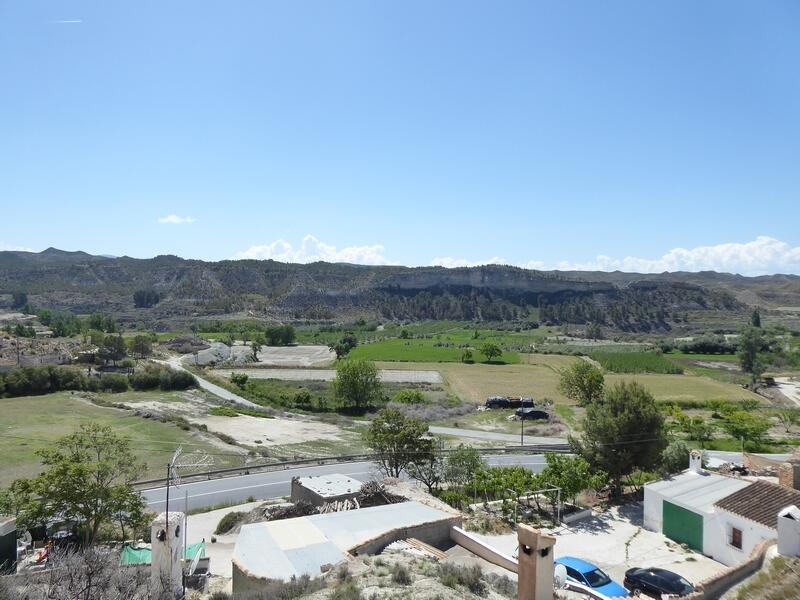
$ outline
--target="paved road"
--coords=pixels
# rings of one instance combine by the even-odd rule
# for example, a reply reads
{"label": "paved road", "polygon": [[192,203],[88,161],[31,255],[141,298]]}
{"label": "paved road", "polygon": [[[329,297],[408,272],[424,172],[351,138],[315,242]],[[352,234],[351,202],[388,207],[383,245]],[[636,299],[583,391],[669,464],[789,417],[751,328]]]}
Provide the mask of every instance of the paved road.
{"label": "paved road", "polygon": [[[235,403],[244,407],[261,409],[263,407],[206,380],[194,374],[200,387],[221,398]],[[190,372],[180,364],[181,357],[173,357],[165,361],[158,360],[157,362],[165,365],[177,370]]]}
{"label": "paved road", "polygon": [[[170,507],[175,510],[184,510],[184,495],[188,492],[188,510],[208,507],[224,503],[243,503],[250,497],[262,499],[286,496],[290,495],[291,478],[295,476],[315,476],[336,473],[340,473],[362,481],[378,475],[377,464],[370,462],[356,462],[289,469],[281,471],[266,472],[183,484],[179,486],[170,486]],[[544,467],[545,461],[542,455],[519,455],[491,455],[485,458],[490,465],[523,465],[539,473]],[[166,488],[160,487],[141,491],[151,511],[164,512]]]}
{"label": "paved road", "polygon": [[[465,438],[479,439],[487,441],[499,441],[516,445],[519,445],[521,435],[457,428],[434,426],[430,426],[429,431],[434,434],[454,436]],[[531,436],[526,434],[524,438],[525,445],[556,444],[564,444],[568,443],[566,439],[562,438]]]}

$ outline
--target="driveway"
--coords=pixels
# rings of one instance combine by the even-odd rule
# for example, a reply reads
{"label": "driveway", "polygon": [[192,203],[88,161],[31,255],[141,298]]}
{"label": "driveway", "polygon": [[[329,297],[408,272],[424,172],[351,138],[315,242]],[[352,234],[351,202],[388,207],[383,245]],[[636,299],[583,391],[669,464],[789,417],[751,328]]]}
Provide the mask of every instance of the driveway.
{"label": "driveway", "polygon": [[[679,573],[694,584],[726,569],[724,565],[702,555],[682,548],[659,533],[651,532],[642,528],[643,503],[636,503],[613,508],[603,513],[568,527],[564,526],[554,530],[544,530],[558,538],[553,552],[555,557],[574,556],[588,561],[602,568],[614,579],[621,583],[628,567],[660,567]],[[497,536],[478,535],[483,541],[508,554],[515,555],[517,546],[517,538],[515,533]],[[481,560],[461,549],[448,553],[454,562],[467,563]]]}

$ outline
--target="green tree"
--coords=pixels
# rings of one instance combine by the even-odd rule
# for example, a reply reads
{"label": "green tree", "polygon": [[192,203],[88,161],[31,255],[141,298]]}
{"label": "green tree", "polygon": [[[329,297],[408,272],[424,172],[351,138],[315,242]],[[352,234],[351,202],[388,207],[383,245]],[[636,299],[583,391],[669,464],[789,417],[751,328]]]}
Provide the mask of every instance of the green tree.
{"label": "green tree", "polygon": [[[561,501],[569,501],[574,504],[578,495],[582,492],[589,489],[595,490],[604,486],[608,478],[604,471],[595,472],[584,458],[580,456],[570,456],[552,453],[545,453],[546,466],[540,475],[542,482],[549,486],[561,488]],[[555,507],[557,495],[548,491],[547,495]]]}
{"label": "green tree", "polygon": [[257,337],[257,338],[252,340],[250,344],[251,349],[252,353],[252,358],[254,362],[258,362],[258,354],[262,348],[261,339]]}
{"label": "green tree", "polygon": [[478,472],[486,468],[486,464],[475,448],[460,443],[459,446],[451,451],[447,457],[444,475],[446,481],[459,486],[465,486],[470,483]]}
{"label": "green tree", "polygon": [[338,342],[330,345],[329,348],[336,353],[337,360],[343,358],[353,349],[357,346],[358,342],[356,337],[350,333],[341,338]]}
{"label": "green tree", "polygon": [[99,353],[100,358],[106,362],[110,361],[116,365],[116,361],[123,359],[127,354],[126,344],[120,333],[117,335],[108,335],[104,337],[103,342],[100,348]]}
{"label": "green tree", "polygon": [[152,354],[152,344],[149,336],[140,334],[135,336],[134,337],[131,343],[131,351],[134,355],[138,355],[140,358],[144,358]]}
{"label": "green tree", "polygon": [[13,291],[12,294],[12,300],[11,309],[19,309],[25,306],[28,302],[28,297],[26,292],[20,291]]}
{"label": "green tree", "polygon": [[785,430],[785,433],[790,433],[791,429],[797,422],[797,414],[795,410],[785,409],[778,412],[776,416],[778,421]]}
{"label": "green tree", "polygon": [[486,342],[481,346],[480,351],[487,358],[487,362],[492,362],[495,358],[499,358],[503,352],[501,347],[497,344],[493,342]]}
{"label": "green tree", "polygon": [[473,354],[472,350],[470,348],[466,348],[462,350],[461,357],[461,362],[466,363],[471,363],[474,361]]}
{"label": "green tree", "polygon": [[750,322],[753,327],[760,328],[761,326],[761,322],[760,309],[757,307],[755,307],[751,315],[751,319]]}
{"label": "green tree", "polygon": [[377,368],[373,362],[361,359],[348,359],[337,364],[336,375],[332,383],[335,395],[338,400],[358,410],[363,410],[380,400],[382,396],[382,387]]}
{"label": "green tree", "polygon": [[579,360],[569,367],[561,370],[558,388],[564,395],[576,402],[581,406],[586,406],[592,403],[602,400],[604,391],[604,377],[602,371],[587,361]]}
{"label": "green tree", "polygon": [[728,434],[737,439],[756,444],[762,441],[771,424],[767,419],[751,413],[743,411],[736,411],[726,417],[722,424],[722,426]]}
{"label": "green tree", "polygon": [[380,411],[373,420],[364,436],[366,444],[375,452],[375,457],[382,471],[391,477],[399,477],[409,464],[414,462],[423,464],[431,460],[433,452],[433,440],[428,437],[428,427],[420,420],[408,417],[396,409],[387,408]]}
{"label": "green tree", "polygon": [[684,440],[673,440],[663,451],[661,457],[660,472],[665,476],[681,472],[688,467],[690,449]]}
{"label": "green tree", "polygon": [[751,375],[751,383],[755,384],[766,368],[761,353],[766,349],[766,345],[762,330],[751,325],[743,329],[740,333],[738,341],[738,348],[737,353],[740,365],[743,371]]}
{"label": "green tree", "polygon": [[603,402],[594,402],[588,405],[583,423],[583,437],[570,439],[576,454],[584,457],[594,469],[606,472],[614,483],[617,494],[621,493],[621,480],[636,470],[648,470],[657,466],[666,443],[664,427],[664,418],[651,394],[639,383],[623,381],[606,391]]}
{"label": "green tree", "polygon": [[145,508],[144,500],[131,485],[143,472],[143,466],[134,454],[128,439],[113,432],[110,427],[92,423],[81,426],[79,431],[64,437],[37,453],[45,470],[32,479],[20,479],[13,482],[9,490],[0,499],[0,511],[15,515],[23,527],[45,524],[48,519],[57,515],[76,520],[80,525],[84,545],[92,545],[102,525],[114,522],[133,525],[140,522]]}
{"label": "green tree", "polygon": [[439,488],[444,479],[444,461],[432,451],[431,452],[423,451],[419,456],[415,456],[406,466],[405,470],[411,478],[418,481],[426,486],[429,493],[433,493],[434,490]]}

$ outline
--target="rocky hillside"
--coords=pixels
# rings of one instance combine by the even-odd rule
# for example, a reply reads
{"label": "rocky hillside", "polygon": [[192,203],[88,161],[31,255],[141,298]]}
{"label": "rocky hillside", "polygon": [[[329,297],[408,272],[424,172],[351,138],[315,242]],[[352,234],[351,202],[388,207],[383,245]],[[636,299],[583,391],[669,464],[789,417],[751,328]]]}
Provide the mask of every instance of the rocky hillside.
{"label": "rocky hillside", "polygon": [[[501,266],[448,269],[432,267],[365,266],[327,263],[295,264],[252,260],[207,262],[163,255],[150,259],[114,258],[50,249],[40,253],[0,252],[0,290],[9,305],[12,291],[26,292],[31,305],[79,313],[108,312],[124,320],[151,322],[208,316],[237,315],[282,319],[334,319],[359,317],[385,319],[515,320],[536,317],[547,323],[599,323],[627,330],[668,329],[689,311],[721,311],[742,314],[751,306],[800,306],[800,277],[786,276],[751,278],[715,273],[673,273],[654,275],[590,272],[544,272]],[[136,291],[156,292],[158,302],[143,308],[133,305]]]}

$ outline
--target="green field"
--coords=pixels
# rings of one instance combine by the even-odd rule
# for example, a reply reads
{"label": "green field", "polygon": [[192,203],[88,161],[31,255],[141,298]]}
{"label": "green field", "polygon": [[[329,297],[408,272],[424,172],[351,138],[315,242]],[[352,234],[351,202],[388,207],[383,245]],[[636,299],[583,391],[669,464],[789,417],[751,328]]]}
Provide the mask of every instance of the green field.
{"label": "green field", "polygon": [[683,368],[659,354],[646,352],[631,353],[627,352],[610,353],[606,352],[596,352],[591,354],[591,358],[597,361],[607,371],[618,373],[648,373],[679,374],[683,372]]}
{"label": "green field", "polygon": [[[463,348],[459,348],[454,342],[443,341],[432,338],[427,339],[390,339],[366,345],[361,345],[352,350],[349,356],[353,358],[359,358],[377,361],[402,362],[461,362]],[[494,361],[509,364],[515,364],[520,362],[519,354],[515,352],[504,352],[500,358]],[[475,362],[485,362],[486,358],[477,349],[473,349],[473,358]],[[477,340],[475,345],[478,349],[483,342]]]}
{"label": "green field", "polygon": [[[8,485],[15,478],[32,475],[39,470],[39,460],[35,453],[35,449],[44,448],[58,438],[76,431],[82,424],[93,422],[111,426],[116,432],[127,435],[133,442],[134,451],[148,466],[143,478],[153,478],[161,475],[164,466],[179,444],[187,451],[203,451],[214,455],[215,466],[222,467],[242,464],[243,457],[210,442],[200,434],[182,430],[175,425],[141,418],[128,411],[98,406],[79,396],[68,392],[40,396],[0,399],[0,454],[3,460],[3,467],[0,471],[0,486]],[[118,401],[115,395],[106,398],[111,401]]]}

